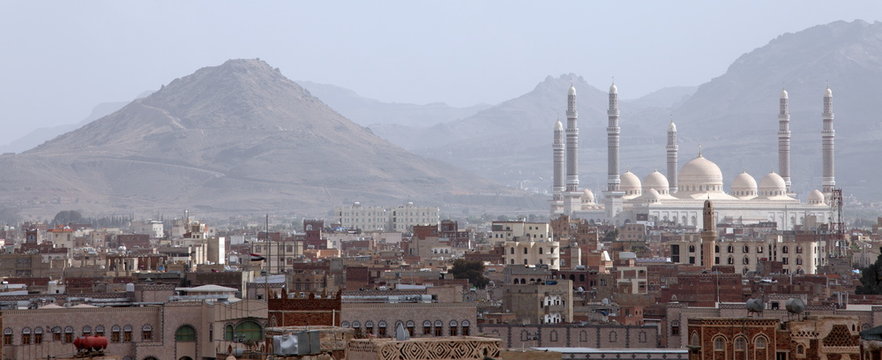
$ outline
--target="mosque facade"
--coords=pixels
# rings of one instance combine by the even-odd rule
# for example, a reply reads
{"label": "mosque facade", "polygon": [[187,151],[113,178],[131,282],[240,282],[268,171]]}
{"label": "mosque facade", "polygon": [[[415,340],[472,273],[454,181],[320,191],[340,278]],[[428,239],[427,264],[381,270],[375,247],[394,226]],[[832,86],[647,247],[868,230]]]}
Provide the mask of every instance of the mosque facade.
{"label": "mosque facade", "polygon": [[568,90],[567,128],[558,120],[554,125],[553,154],[553,196],[550,209],[552,216],[566,214],[572,217],[612,222],[616,224],[639,221],[664,222],[700,229],[704,227],[703,210],[705,200],[714,201],[714,222],[752,224],[775,222],[779,230],[790,230],[797,226],[829,223],[833,215],[829,202],[835,186],[834,155],[835,131],[833,127],[832,92],[828,87],[823,96],[822,134],[822,190],[812,190],[803,202],[791,189],[790,164],[790,130],[789,93],[782,91],[779,102],[778,131],[778,172],[767,173],[758,181],[745,171],[733,177],[727,190],[724,186],[724,177],[719,165],[699,154],[680,167],[676,125],[672,120],[667,128],[666,160],[666,174],[656,171],[645,175],[642,179],[630,171],[619,173],[620,130],[617,86],[610,85],[607,134],[608,146],[608,166],[607,187],[600,202],[590,189],[579,187],[578,136],[576,104],[577,98],[575,86]]}

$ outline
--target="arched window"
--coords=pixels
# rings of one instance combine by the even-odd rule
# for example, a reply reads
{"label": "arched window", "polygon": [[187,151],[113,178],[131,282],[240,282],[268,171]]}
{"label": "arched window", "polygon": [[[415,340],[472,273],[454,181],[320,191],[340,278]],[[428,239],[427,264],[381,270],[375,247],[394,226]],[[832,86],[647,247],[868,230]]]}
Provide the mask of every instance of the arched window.
{"label": "arched window", "polygon": [[423,335],[431,335],[432,333],[432,325],[431,321],[427,320],[426,319],[423,323]]}
{"label": "arched window", "polygon": [[105,336],[105,330],[104,326],[100,325],[97,325],[95,328],[95,335],[97,336],[101,336],[101,337]]}
{"label": "arched window", "polygon": [[802,344],[798,344],[800,345],[797,345],[797,349],[796,350],[798,355],[805,355],[805,348]]}
{"label": "arched window", "polygon": [[647,341],[647,335],[646,331],[640,331],[640,333],[638,335],[638,342],[641,343],[646,343]]}
{"label": "arched window", "polygon": [[378,329],[378,337],[386,337],[387,335],[387,325],[386,321],[380,320],[377,325]]}
{"label": "arched window", "polygon": [[62,328],[57,326],[51,329],[52,334],[52,341],[61,341],[62,339]]}
{"label": "arched window", "polygon": [[784,254],[788,253],[788,245],[787,247],[786,245],[782,247],[782,253],[786,253]]}
{"label": "arched window", "polygon": [[365,322],[365,330],[366,334],[374,334],[374,325],[373,321],[369,320]]}
{"label": "arched window", "polygon": [[558,338],[559,336],[556,330],[552,330],[549,334],[549,340],[553,342],[559,341],[558,340]]}
{"label": "arched window", "polygon": [[541,247],[539,247],[539,251],[538,251],[540,255],[543,254],[543,248]]}
{"label": "arched window", "polygon": [[64,342],[67,343],[72,343],[73,341],[73,337],[74,331],[73,327],[67,325],[64,329]]}
{"label": "arched window", "polygon": [[617,341],[617,332],[615,331],[611,331],[608,336],[610,344],[611,343],[613,343]]}
{"label": "arched window", "polygon": [[[347,328],[351,325],[349,321],[342,321],[341,323],[341,327]],[[231,328],[233,326],[229,325],[227,325]]]}
{"label": "arched window", "polygon": [[730,255],[727,260],[727,263],[730,265],[734,264],[734,258]]}
{"label": "arched window", "polygon": [[512,247],[510,249],[510,254],[513,255],[515,254],[515,249],[516,248]]}
{"label": "arched window", "polygon": [[726,341],[724,337],[720,336],[715,338],[714,337],[713,344],[714,351],[725,351],[725,349]]}
{"label": "arched window", "polygon": [[680,336],[680,324],[679,320],[674,320],[672,321],[671,322],[671,335],[674,336]]}
{"label": "arched window", "polygon": [[132,333],[133,329],[131,325],[125,325],[123,328],[123,341],[126,342],[131,342],[132,340]]}
{"label": "arched window", "polygon": [[449,325],[449,330],[450,336],[457,336],[458,334],[458,322],[455,320],[451,320],[448,325]]}
{"label": "arched window", "polygon": [[750,262],[748,257],[746,255],[743,259],[743,264],[745,265],[749,265]]}
{"label": "arched window", "polygon": [[746,339],[743,337],[738,337],[735,339],[734,346],[734,350],[737,351],[742,351],[746,350]]}
{"label": "arched window", "polygon": [[415,324],[414,322],[409,320],[408,322],[407,320],[405,327],[411,337],[413,337],[415,334]]}
{"label": "arched window", "polygon": [[767,340],[764,336],[760,335],[754,339],[755,349],[766,349],[767,345]]}
{"label": "arched window", "polygon": [[360,337],[362,336],[361,323],[357,320],[352,322],[352,328],[355,329],[355,337]]}
{"label": "arched window", "polygon": [[43,341],[43,337],[44,329],[41,327],[36,327],[34,330],[34,343],[37,344],[41,344]]}
{"label": "arched window", "polygon": [[234,332],[235,336],[235,340],[239,342],[246,342],[250,340],[256,342],[263,339],[262,328],[258,323],[252,320],[246,320],[236,325]]}
{"label": "arched window", "polygon": [[469,336],[470,334],[470,322],[467,320],[463,320],[461,324],[461,334],[464,336]]}
{"label": "arched window", "polygon": [[798,265],[802,265],[803,263],[803,261],[801,257],[799,255],[796,259],[796,264]]}
{"label": "arched window", "polygon": [[189,325],[183,325],[178,327],[175,333],[175,341],[180,342],[196,342],[196,329]]}
{"label": "arched window", "polygon": [[701,346],[699,336],[697,332],[693,332],[691,336],[690,343],[691,346]]}
{"label": "arched window", "polygon": [[113,325],[111,329],[111,342],[117,343],[120,342],[121,338],[121,330],[120,326],[116,325]]}
{"label": "arched window", "polygon": [[21,343],[26,345],[31,343],[31,334],[32,332],[30,328],[26,327],[21,330],[22,337],[21,339]]}
{"label": "arched window", "polygon": [[695,251],[695,247],[694,245],[690,245],[689,248],[689,252],[694,253]]}
{"label": "arched window", "polygon": [[85,336],[90,336],[92,332],[92,328],[89,326],[87,325],[82,328],[82,335]]}
{"label": "arched window", "polygon": [[13,341],[13,336],[14,332],[12,328],[5,328],[3,334],[3,344],[6,345],[12,345]]}
{"label": "arched window", "polygon": [[434,322],[434,326],[435,336],[443,336],[443,323],[441,320],[437,320]]}

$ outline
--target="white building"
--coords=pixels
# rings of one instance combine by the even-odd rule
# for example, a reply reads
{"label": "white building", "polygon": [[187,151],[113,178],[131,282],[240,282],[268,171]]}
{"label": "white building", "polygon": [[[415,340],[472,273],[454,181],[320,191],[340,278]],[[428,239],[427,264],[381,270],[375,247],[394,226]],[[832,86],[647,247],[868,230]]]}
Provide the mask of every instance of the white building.
{"label": "white building", "polygon": [[[641,180],[636,174],[626,171],[619,176],[619,140],[620,134],[617,89],[613,84],[609,94],[608,159],[608,184],[603,204],[596,203],[593,192],[587,189],[578,192],[578,182],[571,181],[571,170],[578,171],[578,158],[571,156],[571,148],[578,145],[578,132],[568,130],[566,140],[567,158],[563,161],[561,123],[554,124],[552,215],[565,213],[578,218],[612,221],[617,224],[638,221],[668,222],[698,228],[703,228],[702,209],[704,200],[714,200],[716,221],[748,224],[775,221],[779,230],[790,230],[799,225],[831,222],[833,212],[828,202],[835,185],[833,144],[834,140],[832,101],[832,91],[826,89],[823,100],[822,133],[823,192],[816,190],[809,193],[805,202],[800,201],[791,190],[789,96],[786,91],[781,93],[778,120],[778,160],[781,175],[771,172],[763,176],[758,183],[751,174],[741,173],[734,177],[727,193],[722,172],[715,163],[703,157],[700,150],[697,156],[678,169],[677,127],[672,121],[667,128],[667,143],[666,147],[668,176],[656,171],[647,175]],[[575,90],[568,91],[568,111],[574,126],[576,116],[574,112]],[[565,191],[561,186],[565,163],[568,179]],[[572,200],[576,194],[581,194],[581,201]]]}
{"label": "white building", "polygon": [[511,221],[494,221],[491,226],[491,243],[503,243],[505,251],[503,257],[506,264],[531,265],[546,265],[551,269],[560,269],[559,242],[553,240],[549,224],[541,222]]}
{"label": "white building", "polygon": [[419,207],[410,202],[395,208],[374,207],[364,206],[358,201],[349,206],[335,208],[334,213],[334,222],[345,228],[366,231],[387,231],[408,232],[416,225],[436,225],[440,223],[440,209],[436,207]]}

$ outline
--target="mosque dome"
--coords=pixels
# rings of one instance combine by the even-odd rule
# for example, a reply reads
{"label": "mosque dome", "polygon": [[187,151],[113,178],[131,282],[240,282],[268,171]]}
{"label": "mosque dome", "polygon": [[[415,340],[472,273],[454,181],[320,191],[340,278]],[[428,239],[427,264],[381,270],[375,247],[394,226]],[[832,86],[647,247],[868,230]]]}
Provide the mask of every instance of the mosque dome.
{"label": "mosque dome", "polygon": [[645,177],[642,182],[642,191],[646,192],[651,189],[656,190],[660,194],[667,194],[669,190],[669,183],[666,177],[658,171],[654,171]]}
{"label": "mosque dome", "polygon": [[816,189],[815,189],[809,193],[808,198],[808,203],[812,205],[825,205],[825,199],[823,193]]}
{"label": "mosque dome", "polygon": [[617,88],[614,82],[610,85],[609,92],[611,94],[617,94]]}
{"label": "mosque dome", "polygon": [[713,162],[700,155],[686,164],[680,169],[678,187],[679,191],[692,192],[721,192],[723,184],[722,173],[719,167]]}
{"label": "mosque dome", "polygon": [[645,197],[646,201],[650,203],[654,203],[659,202],[661,197],[659,192],[655,189],[651,188],[646,192]]}
{"label": "mosque dome", "polygon": [[731,185],[731,189],[732,195],[741,198],[748,198],[757,196],[757,192],[758,188],[757,183],[753,177],[746,172],[742,172],[736,176],[733,180]]}
{"label": "mosque dome", "polygon": [[636,175],[629,171],[626,171],[621,177],[620,187],[621,191],[625,192],[625,196],[639,196],[641,193],[641,181]]}
{"label": "mosque dome", "polygon": [[591,190],[586,188],[583,192],[582,198],[582,202],[585,203],[591,204],[595,203],[595,197],[592,191]]}
{"label": "mosque dome", "polygon": [[569,95],[576,95],[576,89],[574,85],[571,85],[568,92]]}
{"label": "mosque dome", "polygon": [[771,172],[762,178],[759,184],[759,195],[767,197],[779,196],[786,195],[786,184],[784,180],[781,176],[774,172]]}

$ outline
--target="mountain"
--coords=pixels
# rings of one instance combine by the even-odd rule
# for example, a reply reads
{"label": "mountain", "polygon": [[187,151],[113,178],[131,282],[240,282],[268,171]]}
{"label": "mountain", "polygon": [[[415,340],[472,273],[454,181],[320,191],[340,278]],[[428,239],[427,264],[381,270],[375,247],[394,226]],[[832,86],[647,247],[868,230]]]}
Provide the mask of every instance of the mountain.
{"label": "mountain", "polygon": [[[549,76],[538,84],[528,93],[481,111],[470,117],[457,121],[437,125],[427,129],[420,139],[423,147],[411,148],[417,153],[447,161],[453,161],[481,175],[500,182],[538,192],[545,192],[550,185],[552,128],[556,119],[566,123],[566,105],[568,88],[572,85],[578,90],[577,109],[579,113],[580,143],[580,167],[584,184],[597,190],[606,171],[606,137],[608,94],[590,85],[583,78],[575,74],[564,74],[556,77]],[[642,146],[653,142],[652,134],[663,134],[669,120],[669,110],[636,105],[622,110],[621,124],[628,127],[622,145],[634,144]],[[651,153],[634,153],[634,157],[651,157]]]}
{"label": "mountain", "polygon": [[672,87],[666,87],[653,92],[636,99],[623,101],[624,106],[633,105],[641,107],[674,108],[679,106],[693,95],[698,88],[695,86],[674,86]]}
{"label": "mountain", "polygon": [[527,197],[444,163],[419,157],[387,142],[335,112],[315,96],[260,60],[231,60],[219,66],[203,68],[190,75],[175,80],[148,96],[134,101],[115,112],[21,154],[0,156],[0,166],[7,170],[0,174],[0,192],[4,207],[19,207],[23,214],[52,214],[59,209],[81,209],[94,212],[175,211],[188,207],[204,213],[221,214],[264,211],[317,214],[352,201],[392,206],[408,199],[423,204],[467,204],[492,208],[496,205],[528,207],[535,206]]}
{"label": "mountain", "polygon": [[297,83],[341,114],[356,123],[373,128],[377,125],[386,125],[390,124],[413,127],[426,127],[441,123],[462,119],[490,106],[482,104],[465,107],[455,107],[442,103],[417,104],[384,102],[362,96],[352,90],[333,85],[324,84],[307,81],[297,81]]}
{"label": "mountain", "polygon": [[795,189],[802,194],[820,186],[820,139],[822,100],[825,87],[829,85],[833,89],[836,135],[837,167],[837,183],[848,193],[867,199],[882,200],[882,189],[869,179],[882,175],[882,171],[870,165],[882,150],[878,142],[882,132],[882,119],[877,115],[880,108],[878,94],[882,93],[882,22],[869,23],[858,20],[851,22],[840,21],[778,36],[763,46],[741,56],[720,76],[700,86],[692,97],[675,109],[673,116],[682,135],[695,141],[690,147],[703,142],[706,155],[717,161],[729,178],[745,168],[757,178],[771,170],[777,171],[777,126],[778,98],[782,88],[789,92],[791,110],[792,148],[792,175]]}
{"label": "mountain", "polygon": [[0,152],[4,153],[13,152],[22,152],[30,149],[67,132],[72,131],[88,123],[118,110],[128,103],[126,102],[109,102],[99,104],[93,108],[90,114],[82,120],[76,123],[59,125],[39,128],[34,130],[19,138],[12,141],[7,144],[0,146]]}

